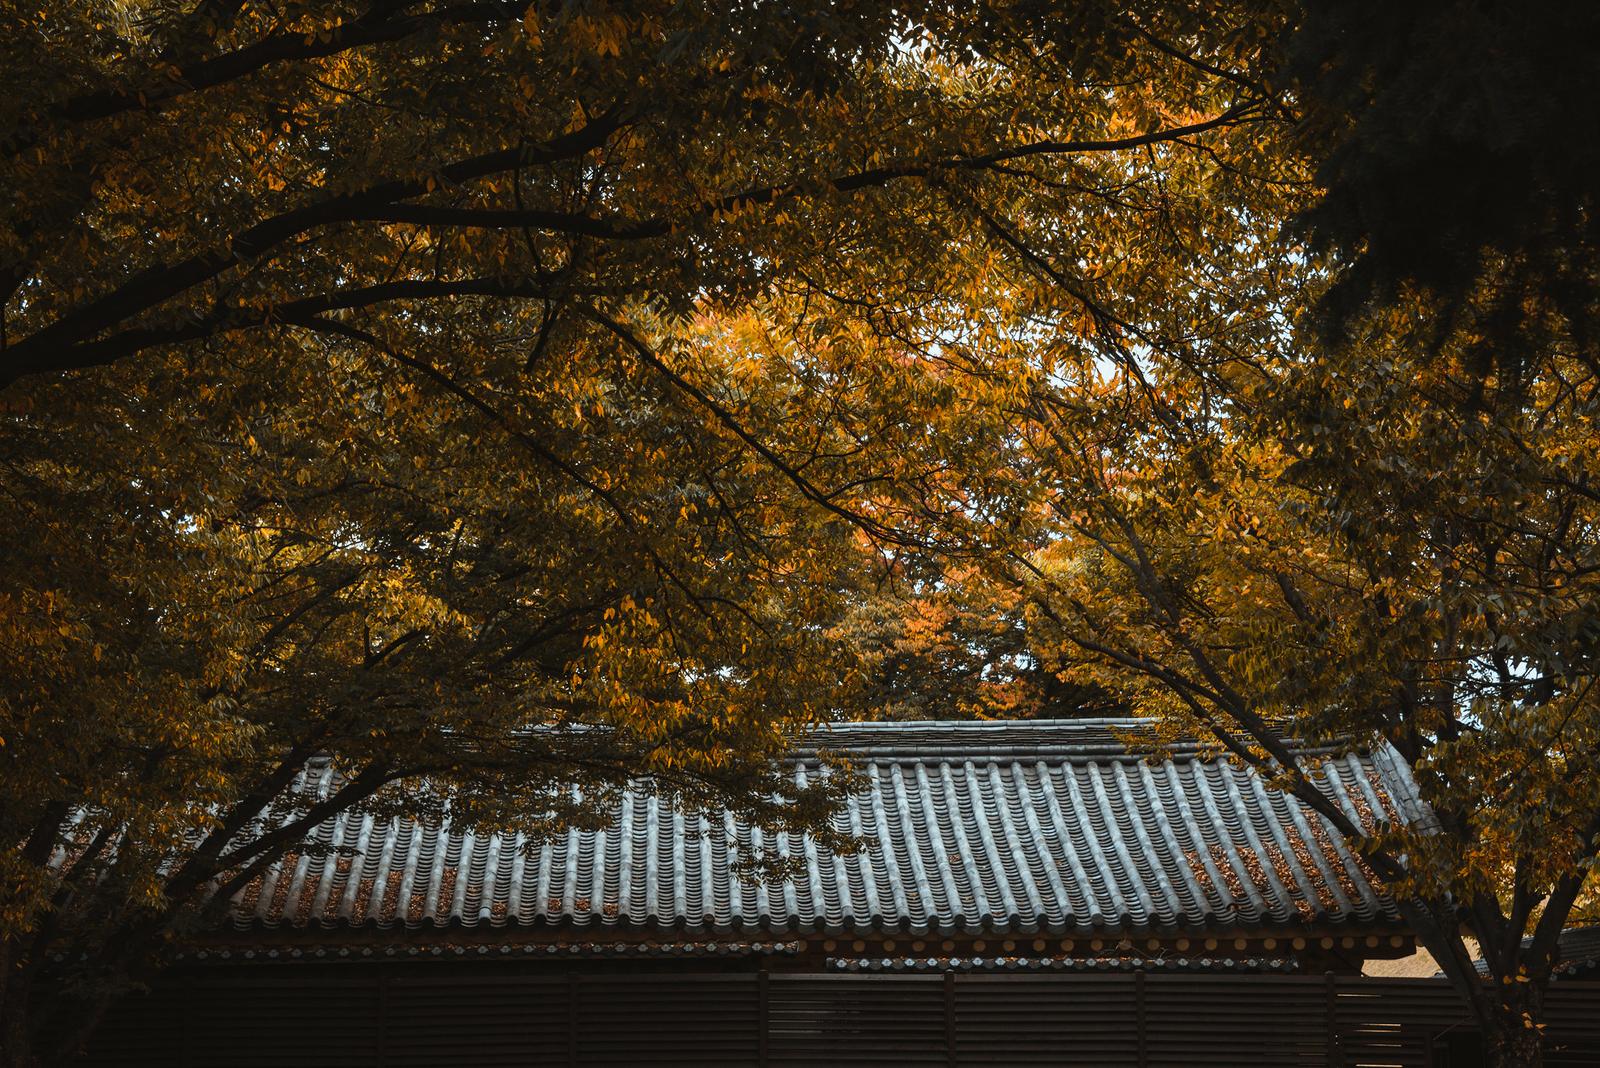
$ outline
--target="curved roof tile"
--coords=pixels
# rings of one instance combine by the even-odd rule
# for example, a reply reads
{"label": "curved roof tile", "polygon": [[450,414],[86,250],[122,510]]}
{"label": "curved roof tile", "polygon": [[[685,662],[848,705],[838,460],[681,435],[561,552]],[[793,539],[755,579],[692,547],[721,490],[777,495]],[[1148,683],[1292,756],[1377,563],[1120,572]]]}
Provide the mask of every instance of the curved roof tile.
{"label": "curved roof tile", "polygon": [[[839,724],[819,732],[793,759],[797,779],[816,774],[820,749],[849,751],[866,784],[840,815],[841,826],[876,839],[863,852],[845,857],[780,834],[775,849],[804,856],[803,871],[772,886],[739,876],[729,845],[771,844],[727,814],[688,814],[644,787],[623,792],[609,827],[530,844],[517,835],[477,835],[370,815],[340,814],[316,830],[313,848],[286,857],[233,901],[236,927],[501,927],[651,931],[710,936],[735,932],[1132,933],[1398,923],[1394,903],[1324,818],[1248,772],[1190,749],[1151,762],[1119,739],[1139,721]],[[1318,768],[1325,794],[1364,827],[1389,818],[1428,818],[1402,763],[1382,754],[1329,756]]]}

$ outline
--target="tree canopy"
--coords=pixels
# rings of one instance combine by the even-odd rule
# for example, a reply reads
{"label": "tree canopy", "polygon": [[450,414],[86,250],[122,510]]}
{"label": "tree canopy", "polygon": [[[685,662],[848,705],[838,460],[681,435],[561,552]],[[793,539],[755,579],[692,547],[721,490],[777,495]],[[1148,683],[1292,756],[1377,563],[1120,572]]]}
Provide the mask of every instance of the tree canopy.
{"label": "tree canopy", "polygon": [[1600,76],[1583,51],[1600,24],[1592,4],[1546,4],[1533,19],[1523,5],[1508,2],[1330,3],[1312,0],[1286,44],[1288,70],[1303,107],[1300,138],[1309,152],[1322,193],[1296,219],[1296,229],[1341,261],[1339,279],[1319,301],[1319,329],[1335,339],[1369,304],[1401,301],[1433,322],[1434,336],[1414,339],[1436,348],[1464,337],[1478,372],[1494,367],[1512,375],[1523,362],[1538,364],[1552,311],[1564,320],[1584,361],[1596,363],[1595,276],[1600,263],[1595,226],[1600,159],[1592,139],[1571,137],[1573,108],[1600,93]]}
{"label": "tree canopy", "polygon": [[[14,1061],[68,1050],[100,1006],[327,813],[367,805],[538,834],[603,813],[609,788],[642,776],[693,804],[734,806],[759,823],[821,834],[843,778],[801,794],[771,764],[806,723],[837,714],[1057,714],[1066,703],[1140,711],[1206,737],[1317,805],[1316,770],[1293,759],[1292,741],[1392,745],[1417,775],[1441,834],[1347,825],[1508,1056],[1525,1056],[1553,941],[1595,858],[1595,462],[1591,174],[1526,129],[1556,126],[1557,103],[1515,104],[1582,35],[1509,27],[1507,5],[1043,3],[563,3],[444,0],[311,4],[154,0],[5,7],[0,132],[0,484],[12,530],[0,576],[0,764],[4,1039]],[[327,799],[296,794],[296,773],[314,755],[336,762],[344,786]],[[1472,981],[1462,932],[1478,937],[1500,993]],[[1468,62],[1505,53],[1490,93]]]}
{"label": "tree canopy", "polygon": [[[605,813],[608,787],[644,776],[692,804],[733,807],[761,824],[820,833],[840,780],[800,794],[771,765],[804,723],[850,709],[869,692],[850,637],[859,591],[884,587],[912,551],[971,559],[1025,502],[1018,473],[991,462],[1014,432],[1010,372],[984,353],[1016,331],[1019,312],[1104,341],[1159,284],[1164,219],[1197,236],[1204,200],[1171,200],[1164,168],[1181,157],[1202,170],[1222,138],[1271,110],[1265,93],[1185,51],[1246,57],[1266,39],[1260,23],[1088,4],[1066,21],[1047,5],[759,5],[392,2],[276,6],[202,1],[6,8],[0,170],[12,195],[0,209],[4,490],[11,530],[0,588],[0,760],[4,767],[4,1047],[18,1063],[68,1052],[107,1001],[318,821],[342,808],[374,806],[540,834]],[[989,307],[1029,228],[1095,233],[1097,247],[1048,268],[1074,297],[1064,309]],[[328,798],[299,795],[296,773],[313,756],[334,760],[343,785]]]}
{"label": "tree canopy", "polygon": [[1496,976],[1514,980],[1496,993],[1464,981],[1498,1041],[1514,1046],[1554,962],[1555,940],[1589,877],[1600,829],[1594,784],[1600,712],[1594,703],[1596,616],[1593,374],[1552,337],[1547,358],[1518,384],[1483,377],[1460,347],[1438,352],[1423,337],[1430,325],[1401,311],[1364,327],[1360,344],[1312,358],[1281,352],[1200,372],[1174,364],[1151,376],[1150,393],[1093,377],[1040,398],[1035,470],[1050,489],[1038,549],[1004,574],[1031,592],[1031,638],[1053,651],[1072,677],[1114,689],[1182,734],[1200,733],[1315,804],[1316,768],[1297,766],[1292,749],[1301,739],[1392,745],[1411,767],[1437,821],[1405,830],[1343,826],[1411,907],[1410,919],[1443,967],[1464,980],[1473,974],[1462,930],[1473,933]]}

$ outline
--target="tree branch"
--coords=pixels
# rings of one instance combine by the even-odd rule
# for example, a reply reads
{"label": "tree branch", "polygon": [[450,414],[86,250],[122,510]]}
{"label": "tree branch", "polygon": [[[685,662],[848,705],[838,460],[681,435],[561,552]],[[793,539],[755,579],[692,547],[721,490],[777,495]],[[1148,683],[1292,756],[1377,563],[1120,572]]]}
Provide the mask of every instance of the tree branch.
{"label": "tree branch", "polygon": [[[159,263],[138,274],[114,290],[75,309],[4,350],[7,362],[0,374],[0,389],[26,374],[88,366],[97,361],[71,361],[70,347],[218,276],[233,267],[262,256],[300,234],[327,224],[344,221],[388,202],[421,196],[430,191],[435,179],[421,178],[385,181],[356,192],[337,195],[266,219],[233,236],[227,243],[172,264]],[[522,146],[494,151],[446,165],[436,172],[446,183],[457,184],[535,163],[550,163],[580,157],[603,143],[621,123],[615,110],[579,129],[538,146]]]}
{"label": "tree branch", "polygon": [[133,111],[153,111],[184,96],[231,83],[278,64],[330,57],[368,45],[398,41],[426,29],[453,24],[472,24],[519,18],[531,0],[499,3],[471,3],[407,16],[393,17],[393,5],[377,4],[358,20],[319,32],[283,31],[223,55],[182,65],[162,80],[134,88],[104,90],[74,97],[48,108],[37,123],[14,130],[0,145],[0,156],[13,156],[38,144],[44,124],[71,125],[103,119]]}

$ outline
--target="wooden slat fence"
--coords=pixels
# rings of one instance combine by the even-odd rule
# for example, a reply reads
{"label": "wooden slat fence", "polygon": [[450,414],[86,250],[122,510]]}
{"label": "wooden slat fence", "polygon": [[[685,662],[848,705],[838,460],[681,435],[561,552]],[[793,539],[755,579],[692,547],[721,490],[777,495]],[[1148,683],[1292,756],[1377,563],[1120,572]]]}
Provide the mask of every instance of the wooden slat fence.
{"label": "wooden slat fence", "polygon": [[[470,973],[443,971],[425,964],[374,969],[286,965],[191,971],[121,1004],[101,1031],[89,1062],[98,1066],[401,1066],[464,1065],[511,1068],[626,1065],[871,1066],[1059,1065],[1091,1068],[1186,1068],[1193,1065],[1314,1068],[1447,1068],[1433,1052],[1443,1036],[1468,1026],[1458,999],[1442,980],[1393,980],[1326,976],[1103,973],[801,974],[521,974],[489,967]],[[1551,1068],[1600,1068],[1600,983],[1558,982],[1550,989],[1547,1061]]]}

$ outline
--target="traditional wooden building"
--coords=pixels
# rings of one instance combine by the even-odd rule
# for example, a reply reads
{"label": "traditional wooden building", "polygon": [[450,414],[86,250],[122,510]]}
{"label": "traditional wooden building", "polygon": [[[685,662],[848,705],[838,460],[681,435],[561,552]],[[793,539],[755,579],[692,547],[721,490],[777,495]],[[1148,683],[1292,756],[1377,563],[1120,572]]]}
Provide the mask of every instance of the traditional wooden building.
{"label": "traditional wooden building", "polygon": [[[1463,1068],[1482,1063],[1464,1004],[1442,979],[1376,979],[1353,974],[1364,959],[1409,954],[1414,943],[1384,887],[1323,819],[1250,773],[1186,747],[1152,760],[1122,742],[1138,721],[850,724],[830,728],[792,758],[796,777],[819,775],[821,749],[849,751],[864,783],[840,818],[870,842],[860,853],[837,857],[807,841],[764,842],[733,817],[683,812],[643,787],[623,794],[607,827],[537,843],[352,814],[336,818],[235,902],[230,925],[195,942],[151,992],[126,998],[98,1032],[88,1060],[99,1068],[233,1066],[639,1066],[1072,1065],[1084,1068],[1176,1068],[1199,1063],[1276,1068]],[[1320,789],[1360,826],[1429,819],[1403,764],[1383,753],[1317,754]],[[1562,979],[1546,1002],[1551,1068],[1600,1068],[1600,984]],[[798,873],[773,883],[741,877],[738,856],[759,846],[795,856]]]}

